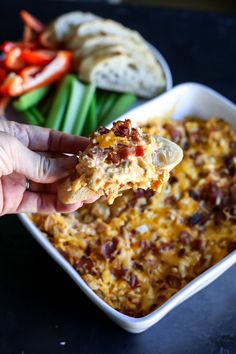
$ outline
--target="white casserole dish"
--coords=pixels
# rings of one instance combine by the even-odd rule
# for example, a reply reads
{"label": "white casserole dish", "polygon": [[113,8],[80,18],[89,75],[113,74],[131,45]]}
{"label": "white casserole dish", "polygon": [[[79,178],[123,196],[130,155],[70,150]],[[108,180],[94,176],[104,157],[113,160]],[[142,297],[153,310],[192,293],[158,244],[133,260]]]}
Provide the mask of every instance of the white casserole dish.
{"label": "white casserole dish", "polygon": [[[212,282],[236,262],[236,250],[187,285],[157,309],[148,315],[141,318],[133,318],[125,315],[115,310],[108,305],[92,291],[79,275],[73,268],[59,253],[42,234],[38,228],[28,219],[26,215],[21,214],[20,219],[32,235],[51,256],[70,276],[84,293],[102,310],[115,322],[127,331],[134,333],[140,333],[156,323],[162,318],[171,310],[188,298]],[[161,116],[171,114],[175,120],[184,118],[187,115],[197,115],[207,119],[211,116],[221,117],[228,121],[236,131],[236,106],[228,100],[208,87],[194,83],[186,83],[177,86],[169,91],[139,107],[134,109],[120,118],[130,118],[135,125],[137,122],[144,121],[153,116]]]}

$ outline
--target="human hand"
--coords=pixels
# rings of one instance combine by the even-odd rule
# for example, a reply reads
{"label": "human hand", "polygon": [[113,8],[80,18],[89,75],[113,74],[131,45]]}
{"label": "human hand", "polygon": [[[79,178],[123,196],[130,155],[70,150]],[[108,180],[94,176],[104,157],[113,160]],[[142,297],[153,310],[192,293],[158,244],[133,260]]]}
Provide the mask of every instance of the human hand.
{"label": "human hand", "polygon": [[[1,119],[0,122],[0,215],[12,213],[29,212],[70,212],[75,210],[82,206],[82,203],[67,205],[62,204],[57,197],[57,185],[59,180],[68,175],[74,170],[77,160],[76,156],[66,156],[62,153],[76,154],[87,146],[88,142],[88,138],[78,137],[44,128],[11,122]],[[29,188],[26,191],[27,180],[30,179]]]}

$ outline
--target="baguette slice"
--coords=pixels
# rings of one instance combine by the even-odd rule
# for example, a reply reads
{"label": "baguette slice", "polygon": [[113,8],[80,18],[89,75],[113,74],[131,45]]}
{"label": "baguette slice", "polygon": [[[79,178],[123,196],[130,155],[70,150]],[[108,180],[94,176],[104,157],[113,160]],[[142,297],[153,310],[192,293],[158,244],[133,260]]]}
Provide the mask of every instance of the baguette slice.
{"label": "baguette slice", "polygon": [[99,35],[94,36],[89,36],[82,42],[80,47],[74,51],[73,55],[74,59],[80,61],[87,56],[96,54],[96,52],[102,49],[107,49],[112,46],[122,46],[132,57],[132,55],[136,56],[137,55],[143,58],[147,64],[154,66],[159,65],[159,64],[145,42],[138,44],[128,37],[126,38],[116,35],[105,35],[107,36]]}
{"label": "baguette slice", "polygon": [[79,155],[79,161],[76,167],[76,172],[65,180],[59,187],[58,194],[61,201],[67,204],[74,203],[79,201],[94,200],[102,196],[106,196],[109,204],[112,204],[115,198],[120,195],[121,191],[140,188],[145,189],[150,188],[159,192],[163,184],[168,180],[170,170],[174,168],[181,160],[183,156],[182,149],[174,143],[162,137],[156,137],[145,134],[138,128],[132,128],[130,120],[114,122],[112,129],[100,128],[93,133],[88,146],[86,150]]}
{"label": "baguette slice", "polygon": [[131,92],[141,97],[148,98],[154,97],[164,89],[165,85],[165,79],[161,67],[157,62],[153,65],[144,55],[138,53],[131,54],[128,49],[122,46],[115,46],[100,50],[93,54],[81,60],[78,65],[78,78],[86,82],[92,82],[97,87],[108,90],[120,92]]}
{"label": "baguette slice", "polygon": [[73,35],[76,28],[83,23],[90,21],[101,18],[89,12],[88,13],[77,11],[74,12],[70,12],[56,18],[53,22],[49,24],[40,37],[40,42],[47,47],[54,48],[58,47],[59,45],[64,44]]}
{"label": "baguette slice", "polygon": [[112,20],[106,19],[95,19],[95,20],[79,25],[70,39],[66,45],[67,49],[73,50],[79,48],[81,45],[88,37],[100,35],[105,36],[111,35],[115,35],[124,38],[129,38],[134,42],[141,45],[144,41],[142,37],[137,31],[131,30],[117,22]]}

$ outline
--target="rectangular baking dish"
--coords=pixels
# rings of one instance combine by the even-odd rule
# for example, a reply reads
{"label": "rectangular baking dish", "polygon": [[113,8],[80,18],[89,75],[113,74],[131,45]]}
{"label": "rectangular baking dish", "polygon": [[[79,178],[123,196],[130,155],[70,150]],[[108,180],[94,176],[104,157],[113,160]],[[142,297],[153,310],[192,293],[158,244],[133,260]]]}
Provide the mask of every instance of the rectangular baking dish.
{"label": "rectangular baking dish", "polygon": [[[212,282],[233,265],[236,263],[236,251],[231,253],[218,263],[200,275],[173,296],[161,306],[148,315],[141,318],[133,318],[118,312],[108,305],[94,293],[73,268],[50,243],[35,225],[29,220],[25,214],[20,214],[20,219],[32,235],[39,243],[50,255],[69,275],[86,295],[109,317],[120,326],[128,332],[137,333],[143,332],[156,323],[161,319],[170,311],[185,300]],[[184,83],[176,87],[156,98],[132,110],[120,118],[130,118],[135,126],[138,122],[143,122],[151,117],[171,115],[174,119],[178,120],[183,118],[187,115],[195,115],[200,116],[206,119],[212,116],[221,117],[228,121],[236,131],[236,105],[213,90],[200,84],[194,83]]]}

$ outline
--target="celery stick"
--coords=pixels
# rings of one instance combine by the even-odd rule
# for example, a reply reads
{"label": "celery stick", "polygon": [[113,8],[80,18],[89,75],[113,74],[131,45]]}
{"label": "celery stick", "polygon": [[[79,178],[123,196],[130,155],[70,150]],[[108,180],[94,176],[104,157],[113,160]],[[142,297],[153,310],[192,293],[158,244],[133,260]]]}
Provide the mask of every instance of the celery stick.
{"label": "celery stick", "polygon": [[47,86],[36,89],[35,89],[22,95],[17,99],[13,102],[13,106],[19,111],[23,111],[39,103],[46,95],[49,92],[50,86]]}
{"label": "celery stick", "polygon": [[99,125],[100,123],[112,108],[114,105],[116,101],[121,95],[122,94],[111,92],[107,92],[104,100],[101,102],[102,106],[99,113],[99,119],[98,117]]}
{"label": "celery stick", "polygon": [[28,110],[24,110],[26,111],[22,111],[22,113],[26,121],[26,123],[33,125],[39,125],[39,123],[35,116]]}
{"label": "celery stick", "polygon": [[52,129],[59,130],[60,127],[62,122],[69,96],[69,87],[71,80],[71,76],[74,76],[72,75],[66,75],[62,80],[57,90],[50,110],[46,122],[45,126]]}
{"label": "celery stick", "polygon": [[88,111],[92,98],[95,92],[95,86],[94,86],[90,84],[86,84],[85,87],[82,98],[81,103],[78,108],[76,118],[72,131],[72,133],[76,135],[80,135],[82,131],[84,124]]}
{"label": "celery stick", "polygon": [[45,119],[39,110],[35,107],[31,107],[27,110],[31,111],[29,112],[34,115],[40,125],[43,126],[45,125]]}
{"label": "celery stick", "polygon": [[70,83],[69,101],[66,110],[62,124],[61,130],[67,133],[72,133],[72,129],[77,115],[77,110],[81,102],[83,95],[84,89],[84,85],[78,81],[78,80],[75,75],[73,78]]}
{"label": "celery stick", "polygon": [[105,126],[112,122],[113,120],[117,118],[121,115],[125,113],[135,102],[136,101],[136,97],[135,95],[126,93],[128,94],[121,94],[119,98],[116,100],[114,104],[104,117],[102,118],[101,125]]}
{"label": "celery stick", "polygon": [[94,94],[94,95],[92,98],[88,112],[88,113],[84,126],[82,133],[83,136],[89,136],[97,127],[96,110],[96,94]]}
{"label": "celery stick", "polygon": [[101,114],[102,108],[104,105],[109,95],[109,92],[102,90],[96,90],[97,97],[96,102],[96,113],[98,118],[98,120]]}
{"label": "celery stick", "polygon": [[45,100],[42,101],[38,107],[39,110],[43,116],[47,116],[51,107],[53,100],[55,95],[54,92],[50,93],[45,99]]}

